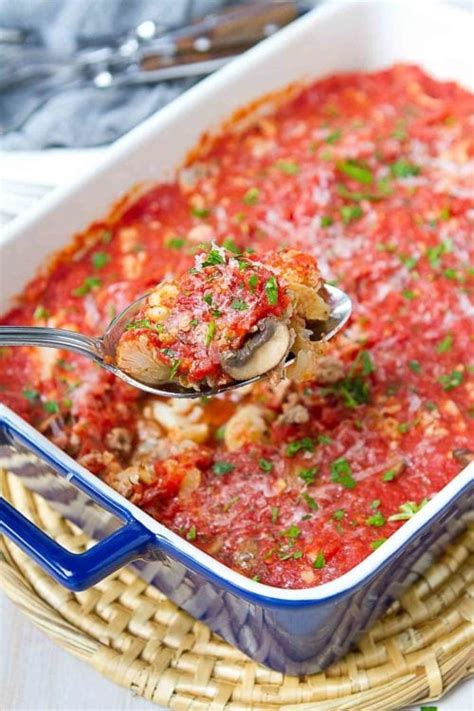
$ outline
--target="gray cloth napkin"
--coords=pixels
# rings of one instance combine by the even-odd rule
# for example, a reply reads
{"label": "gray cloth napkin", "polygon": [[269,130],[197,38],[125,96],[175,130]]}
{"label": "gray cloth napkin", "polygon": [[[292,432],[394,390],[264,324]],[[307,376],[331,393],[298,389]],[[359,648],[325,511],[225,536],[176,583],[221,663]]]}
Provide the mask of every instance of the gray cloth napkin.
{"label": "gray cloth napkin", "polygon": [[[195,78],[160,83],[155,85],[99,89],[81,80],[61,91],[56,91],[39,80],[0,89],[0,149],[17,150],[63,147],[76,148],[98,146],[112,142],[196,82]],[[151,20],[170,29],[186,24],[191,20],[225,4],[225,0],[0,0],[0,28],[19,28],[30,31],[30,38],[20,57],[18,48],[3,45],[0,51],[2,71],[16,68],[39,45],[61,55],[72,55],[80,48],[110,44],[123,37],[144,20]]]}

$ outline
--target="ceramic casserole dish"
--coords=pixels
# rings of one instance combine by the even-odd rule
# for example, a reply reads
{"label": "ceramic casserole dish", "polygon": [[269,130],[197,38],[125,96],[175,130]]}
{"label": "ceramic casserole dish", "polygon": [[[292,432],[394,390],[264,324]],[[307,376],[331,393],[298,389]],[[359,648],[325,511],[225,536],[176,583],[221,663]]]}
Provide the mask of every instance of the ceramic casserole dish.
{"label": "ceramic casserole dish", "polygon": [[[275,588],[248,579],[217,561],[147,515],[70,458],[9,409],[0,405],[0,465],[22,477],[28,487],[40,494],[64,516],[76,523],[98,543],[81,555],[68,552],[15,510],[5,499],[0,499],[0,529],[63,585],[76,591],[88,588],[122,566],[136,560],[142,575],[165,593],[173,601],[253,659],[288,674],[307,674],[320,670],[345,653],[355,641],[437,556],[443,547],[466,526],[474,469],[467,467],[371,555],[341,577],[317,587],[295,590]],[[467,88],[472,82],[470,50],[473,25],[468,13],[433,4],[428,14],[419,4],[374,2],[330,3],[308,14],[195,87],[115,144],[104,159],[88,176],[46,198],[36,210],[5,229],[0,253],[2,311],[47,256],[67,244],[72,233],[85,228],[135,183],[169,177],[204,132],[216,128],[232,111],[295,81],[306,81],[340,71],[380,69],[400,61],[418,64],[437,79],[454,79]]]}

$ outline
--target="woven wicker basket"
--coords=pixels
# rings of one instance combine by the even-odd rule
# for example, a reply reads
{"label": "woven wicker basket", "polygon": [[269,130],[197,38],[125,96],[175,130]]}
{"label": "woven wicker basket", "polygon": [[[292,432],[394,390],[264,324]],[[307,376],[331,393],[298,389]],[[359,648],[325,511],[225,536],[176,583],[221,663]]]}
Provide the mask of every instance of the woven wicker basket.
{"label": "woven wicker basket", "polygon": [[[474,608],[472,600],[474,533],[472,529],[465,532],[405,595],[385,615],[359,643],[354,651],[322,673],[306,677],[288,677],[252,662],[173,604],[129,569],[124,569],[88,591],[73,594],[57,584],[7,539],[0,540],[0,586],[17,606],[58,644],[95,668],[101,674],[138,695],[177,711],[267,711],[271,709],[337,711],[390,711],[411,703],[439,698],[450,688],[473,671]],[[83,533],[61,517],[41,498],[27,490],[18,478],[3,473],[3,495],[51,536],[72,550],[81,551],[89,543]]]}

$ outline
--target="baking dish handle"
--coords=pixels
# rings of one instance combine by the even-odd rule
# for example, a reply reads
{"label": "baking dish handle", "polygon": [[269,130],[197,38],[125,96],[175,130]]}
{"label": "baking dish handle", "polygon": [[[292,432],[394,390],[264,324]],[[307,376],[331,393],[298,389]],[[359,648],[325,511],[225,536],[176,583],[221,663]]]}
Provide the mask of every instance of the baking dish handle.
{"label": "baking dish handle", "polygon": [[4,499],[0,499],[0,532],[7,536],[57,581],[70,590],[77,591],[83,590],[95,584],[124,565],[144,555],[155,539],[154,535],[136,520],[129,520],[124,525],[83,553],[78,554],[70,552],[52,539]]}
{"label": "baking dish handle", "polygon": [[74,553],[61,546],[15,508],[0,494],[0,533],[8,537],[57,581],[70,590],[77,591],[86,589],[133,560],[145,557],[154,548],[156,554],[156,535],[136,519],[131,512],[111,495],[100,491],[95,481],[91,482],[79,470],[79,465],[8,408],[0,403],[0,449],[6,445],[14,451],[25,450],[65,478],[99,506],[118,518],[122,522],[122,526],[100,540],[83,553]]}

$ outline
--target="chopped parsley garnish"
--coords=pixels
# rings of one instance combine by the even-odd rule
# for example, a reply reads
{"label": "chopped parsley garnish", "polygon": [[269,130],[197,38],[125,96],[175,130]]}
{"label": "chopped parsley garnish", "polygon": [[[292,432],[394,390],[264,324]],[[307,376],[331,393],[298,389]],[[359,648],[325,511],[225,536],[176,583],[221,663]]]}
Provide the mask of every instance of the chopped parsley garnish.
{"label": "chopped parsley garnish", "polygon": [[278,285],[275,276],[271,276],[266,282],[264,288],[267,299],[270,305],[276,305],[278,302]]}
{"label": "chopped parsley garnish", "polygon": [[370,399],[369,385],[365,379],[358,375],[346,377],[339,382],[322,390],[324,394],[331,393],[341,397],[345,406],[351,409],[363,404],[367,404]]}
{"label": "chopped parsley garnish", "polygon": [[343,205],[340,209],[340,213],[344,224],[348,224],[352,221],[357,219],[361,217],[363,213],[362,208],[358,205]]}
{"label": "chopped parsley garnish", "polygon": [[186,539],[190,541],[195,540],[197,536],[197,530],[195,525],[193,525],[188,531],[186,535]]}
{"label": "chopped parsley garnish", "polygon": [[259,463],[259,467],[262,471],[266,473],[270,472],[273,468],[273,463],[268,460],[264,458],[260,458]]}
{"label": "chopped parsley garnish", "polygon": [[418,261],[418,257],[410,256],[401,254],[399,257],[400,260],[409,271],[413,270],[416,265],[417,265]]}
{"label": "chopped parsley garnish", "polygon": [[313,439],[309,437],[305,437],[294,441],[288,444],[286,448],[286,452],[287,456],[292,457],[296,455],[299,451],[313,452],[314,450],[315,444]]}
{"label": "chopped parsley garnish", "polygon": [[350,191],[346,186],[342,184],[337,184],[337,192],[342,198],[359,202],[363,200],[376,201],[381,199],[390,193],[391,189],[382,184],[378,193],[370,192]]}
{"label": "chopped parsley garnish", "polygon": [[271,519],[272,523],[276,523],[279,517],[279,508],[276,506],[272,506],[271,509]]}
{"label": "chopped parsley garnish", "polygon": [[33,318],[36,320],[47,319],[49,316],[49,312],[43,306],[39,305],[38,305],[35,310],[33,314]]}
{"label": "chopped parsley garnish", "polygon": [[215,430],[214,436],[217,441],[221,441],[224,440],[225,434],[225,425],[222,425]]}
{"label": "chopped parsley garnish", "polygon": [[37,390],[33,389],[23,389],[22,393],[25,398],[26,399],[30,402],[32,402],[36,401],[39,397],[39,393]]}
{"label": "chopped parsley garnish", "polygon": [[323,434],[319,434],[317,439],[319,444],[330,444],[334,441],[328,436]]}
{"label": "chopped parsley garnish", "polygon": [[287,175],[294,175],[298,174],[299,170],[299,166],[297,162],[289,160],[278,160],[275,164],[276,168],[277,168],[282,172]]}
{"label": "chopped parsley garnish", "polygon": [[390,171],[393,177],[399,178],[403,178],[417,176],[421,171],[420,167],[402,158],[396,161],[390,165]]}
{"label": "chopped parsley garnish", "polygon": [[412,300],[416,298],[416,293],[412,290],[406,289],[402,291],[402,293],[403,297],[407,300]]}
{"label": "chopped parsley garnish", "polygon": [[463,372],[458,370],[453,370],[451,373],[442,375],[438,378],[438,381],[442,386],[445,391],[450,391],[462,384],[464,376]]}
{"label": "chopped parsley garnish", "polygon": [[383,482],[389,482],[394,480],[399,472],[398,472],[397,468],[392,468],[384,472],[384,473],[381,478]]}
{"label": "chopped parsley garnish", "polygon": [[235,468],[233,464],[229,462],[225,461],[214,462],[213,469],[214,473],[219,476],[232,472]]}
{"label": "chopped parsley garnish", "polygon": [[417,374],[421,372],[422,368],[420,363],[416,360],[411,360],[409,361],[408,362],[408,366],[413,373]]}
{"label": "chopped parsley garnish", "polygon": [[203,300],[209,305],[213,304],[212,303],[213,297],[211,293],[207,293],[203,296]]}
{"label": "chopped parsley garnish", "polygon": [[216,330],[216,324],[214,320],[211,320],[208,325],[206,334],[205,343],[207,346],[211,343],[215,336]]}
{"label": "chopped parsley garnish", "polygon": [[366,519],[366,524],[370,526],[380,527],[384,525],[385,525],[386,521],[385,517],[383,515],[380,511],[377,511],[376,513]]}
{"label": "chopped parsley garnish", "polygon": [[251,206],[255,205],[258,201],[260,196],[260,191],[257,187],[252,187],[247,190],[242,199],[245,204]]}
{"label": "chopped parsley garnish", "polygon": [[76,297],[81,297],[86,295],[90,293],[94,289],[100,287],[102,284],[102,280],[98,278],[94,277],[86,277],[81,285],[72,291],[72,295]]}
{"label": "chopped parsley garnish", "polygon": [[331,226],[333,223],[333,219],[331,216],[327,215],[323,215],[322,217],[321,215],[321,227],[324,228]]}
{"label": "chopped parsley garnish", "polygon": [[211,212],[209,208],[204,208],[192,207],[191,212],[192,216],[199,218],[205,218],[209,217],[210,213]]}
{"label": "chopped parsley garnish", "polygon": [[361,350],[356,359],[356,364],[360,365],[361,369],[362,375],[366,376],[370,374],[375,372],[375,367],[369,352],[365,350]]}
{"label": "chopped parsley garnish", "polygon": [[55,414],[59,412],[59,407],[56,401],[47,401],[43,403],[43,407],[45,411],[51,414]]}
{"label": "chopped parsley garnish", "polygon": [[239,268],[242,271],[247,269],[251,267],[250,263],[245,259],[239,258],[237,259]]}
{"label": "chopped parsley garnish", "polygon": [[280,534],[291,539],[295,539],[299,537],[301,534],[301,530],[296,524],[292,524]]}
{"label": "chopped parsley garnish", "polygon": [[303,469],[298,473],[299,478],[301,478],[308,485],[313,483],[318,472],[318,466],[309,468]]}
{"label": "chopped parsley garnish", "polygon": [[452,334],[449,333],[437,344],[436,349],[437,353],[441,354],[450,351],[452,347],[454,339]]}
{"label": "chopped parsley garnish", "polygon": [[126,325],[125,330],[130,331],[128,330],[133,330],[142,328],[146,328],[150,329],[154,327],[152,323],[147,317],[142,319],[138,319],[130,322]]}
{"label": "chopped parsley garnish", "polygon": [[111,260],[108,254],[104,252],[96,252],[92,254],[91,259],[94,268],[99,269],[103,268]]}
{"label": "chopped parsley garnish", "polygon": [[313,563],[313,567],[316,569],[321,569],[325,567],[326,563],[325,557],[323,551],[319,551]]}
{"label": "chopped parsley garnish", "polygon": [[247,302],[238,299],[234,299],[232,302],[231,306],[233,310],[242,311],[247,310],[248,306]]}
{"label": "chopped parsley garnish", "polygon": [[296,550],[298,551],[294,551],[282,550],[278,552],[278,557],[282,560],[297,559],[301,558],[303,555],[302,551]]}
{"label": "chopped parsley garnish", "polygon": [[249,278],[248,281],[248,285],[251,292],[254,292],[259,282],[259,278],[256,274],[252,274]]}
{"label": "chopped parsley garnish", "polygon": [[396,521],[409,520],[417,513],[428,503],[428,499],[424,498],[419,504],[413,501],[408,501],[404,503],[399,506],[399,513],[389,516],[388,521]]}
{"label": "chopped parsley garnish", "polygon": [[303,492],[302,495],[303,498],[311,510],[315,511],[318,509],[318,505],[314,498],[305,492]]}
{"label": "chopped parsley garnish", "polygon": [[182,248],[186,245],[186,241],[183,237],[175,236],[177,237],[172,237],[167,240],[165,245],[167,248],[174,249],[178,250]]}
{"label": "chopped parsley garnish", "polygon": [[211,249],[207,255],[206,259],[203,261],[202,266],[204,267],[213,266],[224,263],[224,259],[219,250],[215,249]]}
{"label": "chopped parsley garnish", "polygon": [[375,540],[370,543],[370,547],[374,550],[378,549],[381,545],[386,542],[387,538],[381,538],[376,540]]}
{"label": "chopped parsley garnish", "polygon": [[375,510],[380,507],[381,501],[380,499],[375,499],[371,502],[370,507],[370,508]]}
{"label": "chopped parsley garnish", "polygon": [[452,251],[452,246],[451,242],[447,240],[443,240],[440,244],[427,248],[425,254],[430,264],[433,268],[437,268],[440,263],[441,256]]}
{"label": "chopped parsley garnish", "polygon": [[174,379],[178,371],[179,367],[181,363],[181,360],[177,359],[172,364],[169,375],[169,379],[172,380]]}
{"label": "chopped parsley garnish", "polygon": [[335,483],[340,484],[346,488],[352,489],[357,485],[352,475],[352,469],[347,459],[341,457],[333,461],[330,466],[331,474],[331,480]]}
{"label": "chopped parsley garnish", "polygon": [[335,510],[332,516],[333,519],[338,521],[343,519],[346,513],[344,509],[339,509]]}
{"label": "chopped parsley garnish", "polygon": [[445,277],[451,280],[456,280],[460,277],[459,276],[456,270],[452,268],[449,267],[445,269],[443,273]]}
{"label": "chopped parsley garnish", "polygon": [[370,184],[373,180],[373,176],[372,172],[368,166],[356,160],[349,159],[344,161],[338,161],[337,166],[338,170],[357,182],[364,184]]}
{"label": "chopped parsley garnish", "polygon": [[326,143],[331,144],[333,144],[337,142],[342,136],[342,131],[339,129],[335,129],[327,135],[325,139],[324,139]]}
{"label": "chopped parsley garnish", "polygon": [[240,254],[241,251],[235,242],[231,237],[226,237],[223,241],[222,246],[227,250],[233,253],[234,254]]}

